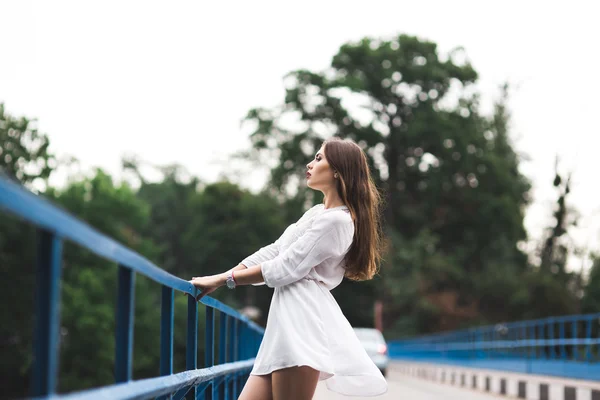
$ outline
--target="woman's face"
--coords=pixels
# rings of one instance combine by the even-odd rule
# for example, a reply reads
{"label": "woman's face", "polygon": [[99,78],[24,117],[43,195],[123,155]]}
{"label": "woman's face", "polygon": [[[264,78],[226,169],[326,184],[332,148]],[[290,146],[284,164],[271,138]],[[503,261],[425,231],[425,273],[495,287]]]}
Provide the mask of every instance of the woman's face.
{"label": "woman's face", "polygon": [[307,182],[307,186],[313,189],[323,191],[334,185],[334,173],[329,164],[326,158],[324,145],[316,154],[314,159],[307,165],[307,171],[306,176]]}

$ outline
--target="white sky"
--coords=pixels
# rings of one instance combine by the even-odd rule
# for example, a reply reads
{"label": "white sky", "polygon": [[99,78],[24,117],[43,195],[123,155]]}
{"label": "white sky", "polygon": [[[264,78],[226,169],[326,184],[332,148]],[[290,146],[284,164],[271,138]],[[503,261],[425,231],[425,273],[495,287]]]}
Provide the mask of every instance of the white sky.
{"label": "white sky", "polygon": [[[599,110],[600,70],[598,10],[591,1],[329,1],[222,1],[218,2],[190,1],[0,1],[0,100],[12,115],[38,118],[38,128],[50,136],[53,151],[60,156],[73,155],[80,160],[84,169],[99,165],[119,177],[121,155],[133,153],[154,164],[181,163],[192,173],[211,183],[224,173],[233,174],[227,155],[249,146],[247,132],[240,129],[240,120],[251,107],[279,105],[284,95],[282,76],[292,70],[302,68],[317,70],[325,69],[341,44],[367,36],[378,37],[405,33],[436,41],[443,52],[462,45],[480,76],[479,89],[488,108],[500,84],[507,80],[516,86],[510,104],[513,115],[513,136],[518,151],[529,155],[521,170],[532,180],[534,202],[527,212],[525,223],[532,239],[538,239],[549,222],[550,207],[557,197],[551,184],[555,154],[561,155],[563,170],[575,172],[570,202],[582,215],[580,227],[571,232],[579,246],[600,250],[600,156],[600,130],[595,116]],[[265,182],[265,171],[256,170],[234,180],[255,191]],[[64,182],[64,174],[57,174],[52,182],[57,186]],[[580,269],[582,260],[572,259],[571,268]]]}

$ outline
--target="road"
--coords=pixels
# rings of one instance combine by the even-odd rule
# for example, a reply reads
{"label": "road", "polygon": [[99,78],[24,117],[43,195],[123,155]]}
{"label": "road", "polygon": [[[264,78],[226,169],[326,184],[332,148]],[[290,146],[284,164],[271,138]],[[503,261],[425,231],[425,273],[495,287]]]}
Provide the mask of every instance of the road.
{"label": "road", "polygon": [[337,394],[332,392],[327,389],[324,383],[319,383],[313,400],[343,400],[354,399],[358,400],[362,399],[401,400],[476,400],[485,400],[492,399],[497,400],[502,397],[497,395],[487,394],[477,391],[466,389],[462,389],[446,384],[441,384],[426,380],[411,377],[401,374],[390,365],[390,369],[388,375],[388,392],[382,396],[374,397],[349,397]]}

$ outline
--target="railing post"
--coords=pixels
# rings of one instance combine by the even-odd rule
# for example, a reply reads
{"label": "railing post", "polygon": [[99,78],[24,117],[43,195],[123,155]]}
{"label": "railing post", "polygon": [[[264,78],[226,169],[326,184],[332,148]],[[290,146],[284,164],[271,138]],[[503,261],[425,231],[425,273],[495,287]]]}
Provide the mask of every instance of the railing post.
{"label": "railing post", "polygon": [[[232,319],[230,316],[226,316],[226,322],[223,328],[225,336],[225,340],[223,342],[223,346],[226,346],[227,352],[223,351],[223,355],[225,362],[232,361],[232,340],[231,330],[230,326],[232,326]],[[230,381],[228,377],[226,377],[223,384],[224,390],[224,399],[228,400],[232,397],[230,387]]]}
{"label": "railing post", "polygon": [[[233,359],[232,361],[239,361],[239,355],[238,351],[239,347],[239,319],[233,319],[232,329],[233,331]],[[233,379],[233,385],[232,392],[236,398],[238,393],[237,389],[238,383],[237,375],[234,375]]]}
{"label": "railing post", "polygon": [[240,337],[241,343],[240,360],[244,360],[248,358],[248,341],[249,337],[248,332],[248,327],[246,324],[242,324],[241,329]]}
{"label": "railing post", "polygon": [[[235,318],[231,318],[229,322],[229,330],[228,353],[228,361],[230,362],[237,361],[236,357],[237,335],[237,321]],[[229,391],[231,398],[235,398],[236,392],[236,382],[235,377],[231,377],[230,380]]]}
{"label": "railing post", "polygon": [[37,266],[37,279],[35,292],[36,310],[34,337],[34,350],[32,375],[31,396],[45,396],[55,393],[57,384],[60,335],[60,286],[63,243],[61,239],[47,231],[41,229],[38,233]]}
{"label": "railing post", "polygon": [[[251,349],[250,351],[251,344],[251,340],[252,330],[248,324],[244,324],[242,334],[243,349],[242,358],[244,360],[251,358]],[[242,375],[241,382],[241,387],[240,394],[247,381],[250,371],[248,371]]]}
{"label": "railing post", "polygon": [[519,344],[518,342],[519,347],[518,352],[519,350],[519,354],[522,354],[526,359],[528,356],[526,349],[524,345],[526,340],[527,340],[527,325],[525,322],[522,326],[520,335]]}
{"label": "railing post", "polygon": [[572,325],[572,336],[574,340],[572,348],[572,357],[575,362],[579,359],[577,343],[578,337],[578,325],[579,319],[574,319],[571,321]]}
{"label": "railing post", "polygon": [[[226,364],[227,325],[227,316],[224,312],[220,312],[219,317],[219,351],[218,364]],[[222,380],[222,383],[219,387],[219,400],[225,400],[225,392],[227,384],[227,379],[225,376]]]}
{"label": "railing post", "polygon": [[[587,339],[591,339],[592,331],[592,317],[587,318],[586,329],[586,334],[585,338]],[[591,350],[592,346],[592,344],[588,342],[586,345],[585,356],[585,361],[588,362],[591,360],[592,354]]]}
{"label": "railing post", "polygon": [[531,369],[532,360],[536,355],[535,351],[535,347],[531,346],[531,342],[532,342],[535,336],[535,331],[532,323],[529,322],[525,324],[525,340],[524,344],[526,352],[525,351],[526,359],[526,373],[532,373],[532,367]]}
{"label": "railing post", "polygon": [[550,359],[555,359],[556,357],[557,352],[555,348],[555,321],[552,319],[550,319],[547,324],[548,330],[548,337],[550,346],[549,347],[549,355]]}
{"label": "railing post", "polygon": [[560,344],[560,358],[564,360],[567,358],[566,355],[565,341],[566,337],[565,332],[565,322],[564,320],[560,322],[559,327],[559,334]]}
{"label": "railing post", "polygon": [[486,359],[490,357],[490,353],[491,333],[490,328],[487,328],[483,330],[483,338],[482,353],[484,359]]}
{"label": "railing post", "polygon": [[[193,370],[197,369],[197,354],[198,348],[197,343],[198,315],[197,300],[192,296],[188,296],[187,323],[186,350],[186,370]],[[196,395],[197,391],[195,386],[188,393],[189,398],[196,400]]]}
{"label": "railing post", "polygon": [[[241,320],[236,320],[236,336],[237,334],[236,343],[236,361],[240,361],[243,347],[243,339],[242,332],[243,324]],[[234,392],[237,398],[240,394],[241,387],[241,375],[239,372],[235,374],[234,381],[235,388]]]}
{"label": "railing post", "polygon": [[530,336],[528,344],[530,345],[531,358],[536,359],[538,355],[538,349],[536,341],[536,331],[535,324],[536,323],[532,322],[530,328]]}
{"label": "railing post", "polygon": [[536,339],[536,346],[539,346],[540,352],[540,357],[538,358],[544,359],[546,358],[545,343],[542,346],[542,340],[545,340],[544,335],[544,323],[542,322],[538,322],[537,336]]}
{"label": "railing post", "polygon": [[[174,290],[168,286],[162,285],[161,306],[160,357],[160,376],[167,376],[173,374],[173,362],[174,318]],[[162,399],[169,399],[173,396],[170,395],[162,397]]]}
{"label": "railing post", "polygon": [[[214,315],[214,309],[211,307],[206,307],[205,320],[205,367],[210,367],[214,366],[214,324],[215,320]],[[215,380],[212,380],[207,386],[205,390],[205,400],[211,400],[216,396],[213,396],[215,389]]]}
{"label": "railing post", "polygon": [[118,294],[116,315],[115,350],[115,381],[119,383],[131,380],[132,374],[133,339],[134,317],[135,276],[132,270],[120,264],[118,270]]}

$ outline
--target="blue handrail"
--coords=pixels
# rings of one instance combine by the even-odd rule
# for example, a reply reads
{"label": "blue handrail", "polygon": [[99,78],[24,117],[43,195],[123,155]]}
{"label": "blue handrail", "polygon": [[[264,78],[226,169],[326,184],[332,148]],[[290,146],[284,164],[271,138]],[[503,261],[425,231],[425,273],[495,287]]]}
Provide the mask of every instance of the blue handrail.
{"label": "blue handrail", "polygon": [[389,341],[389,353],[392,358],[438,363],[447,363],[468,366],[524,372],[584,379],[600,380],[600,313],[590,314],[562,316],[533,320],[513,322],[423,336],[402,340]]}
{"label": "blue handrail", "polygon": [[[225,399],[236,398],[253,364],[264,330],[246,317],[211,297],[205,296],[201,301],[206,307],[206,356],[204,369],[197,369],[198,329],[198,304],[194,298],[200,293],[189,281],[178,278],[161,269],[142,256],[99,232],[43,198],[32,193],[4,177],[0,177],[0,208],[36,226],[39,230],[36,293],[36,320],[34,340],[31,396],[37,398],[111,398],[167,398],[182,399],[191,389],[194,400],[206,394],[215,400],[222,393]],[[64,395],[57,395],[60,313],[60,287],[63,244],[67,239],[101,257],[118,264],[118,289],[115,343],[115,385]],[[141,274],[162,285],[160,349],[160,377],[131,382],[132,374],[135,273]],[[173,374],[174,290],[188,294],[186,352],[186,372]],[[214,365],[214,329],[219,328],[220,337],[219,366]],[[218,323],[216,317],[215,310],[219,314]]]}

